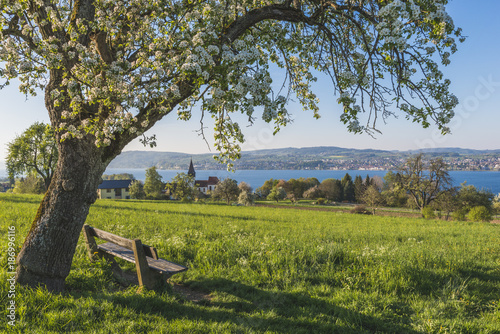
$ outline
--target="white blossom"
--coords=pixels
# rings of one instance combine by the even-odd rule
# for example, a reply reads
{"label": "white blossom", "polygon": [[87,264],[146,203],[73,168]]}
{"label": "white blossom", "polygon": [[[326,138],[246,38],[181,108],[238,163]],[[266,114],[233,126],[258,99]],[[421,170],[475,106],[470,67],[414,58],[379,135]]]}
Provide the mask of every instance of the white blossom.
{"label": "white blossom", "polygon": [[[153,114],[167,114],[177,107],[179,118],[189,120],[193,106],[202,99],[202,107],[214,117],[216,147],[225,155],[238,155],[238,142],[243,139],[240,126],[230,118],[233,113],[243,113],[252,119],[254,111],[263,108],[263,120],[274,122],[276,131],[290,120],[285,105],[294,98],[318,118],[318,98],[312,91],[316,73],[327,73],[332,79],[332,92],[340,93],[338,100],[346,112],[361,115],[370,102],[383,113],[390,107],[391,99],[383,100],[390,94],[381,87],[392,78],[397,86],[413,79],[418,90],[428,92],[434,103],[428,110],[444,109],[444,115],[430,110],[427,115],[439,119],[441,126],[450,120],[450,110],[458,101],[447,92],[447,87],[432,57],[447,65],[456,47],[454,36],[461,39],[441,0],[429,1],[402,0],[371,2],[347,0],[339,2],[352,6],[359,6],[373,17],[367,21],[362,15],[356,16],[356,25],[332,11],[322,23],[342,45],[332,46],[329,38],[319,38],[313,25],[305,28],[296,23],[265,20],[248,29],[230,41],[223,37],[236,17],[241,18],[257,8],[278,3],[274,1],[227,2],[192,2],[188,10],[179,0],[167,3],[136,1],[129,2],[105,0],[95,1],[95,20],[91,23],[79,18],[73,23],[70,10],[61,8],[62,2],[35,1],[33,10],[25,2],[8,1],[3,4],[3,14],[0,18],[1,32],[7,32],[13,13],[20,13],[17,35],[0,35],[0,76],[6,80],[19,79],[21,92],[30,94],[45,89],[54,68],[63,74],[62,82],[47,93],[51,108],[56,108],[61,117],[57,121],[65,139],[93,135],[96,145],[109,145],[119,133],[136,134],[153,125],[140,114],[154,100],[155,106],[147,111]],[[105,61],[94,43],[80,43],[82,37],[88,35],[89,31],[104,31],[111,47],[112,61]],[[285,94],[277,92],[272,82],[273,65],[286,73]],[[358,132],[364,128],[346,115],[343,120],[351,131]],[[405,54],[405,63],[398,63],[397,52]],[[49,24],[54,34],[41,29]],[[303,4],[304,10],[312,12],[312,7]],[[19,36],[19,32],[30,38],[29,42]],[[356,98],[367,103],[355,105]],[[183,85],[182,97],[178,85],[181,81]],[[400,107],[412,112],[412,106]],[[418,61],[407,55],[416,55]]]}

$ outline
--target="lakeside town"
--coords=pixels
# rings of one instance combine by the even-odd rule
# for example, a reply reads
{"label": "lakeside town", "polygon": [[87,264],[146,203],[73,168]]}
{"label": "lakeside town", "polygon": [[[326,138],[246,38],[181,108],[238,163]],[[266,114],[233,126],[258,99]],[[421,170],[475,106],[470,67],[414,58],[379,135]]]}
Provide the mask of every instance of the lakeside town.
{"label": "lakeside town", "polygon": [[[332,147],[311,147],[307,148],[289,148],[248,151],[242,153],[241,159],[234,162],[235,169],[244,170],[393,170],[398,168],[411,156],[420,152],[414,151],[403,151],[361,150]],[[152,166],[165,170],[183,170],[187,168],[191,159],[196,160],[196,168],[200,170],[208,170],[225,169],[226,166],[215,161],[212,154],[201,154],[193,155],[181,153],[142,151],[128,151],[123,153],[110,164],[110,168],[146,168]],[[450,148],[437,151],[423,151],[427,157],[441,157],[447,163],[449,170],[464,171],[500,171],[500,151],[485,151]]]}
{"label": "lakeside town", "polygon": [[[305,161],[303,165],[303,169],[336,170],[392,170],[403,164],[407,158],[378,158],[376,159],[359,160],[353,159],[339,159],[335,160],[331,159],[324,159],[320,161],[315,161],[311,163]],[[500,171],[500,157],[460,157],[458,158],[445,158],[450,170],[465,171],[478,171],[482,170],[487,171]]]}

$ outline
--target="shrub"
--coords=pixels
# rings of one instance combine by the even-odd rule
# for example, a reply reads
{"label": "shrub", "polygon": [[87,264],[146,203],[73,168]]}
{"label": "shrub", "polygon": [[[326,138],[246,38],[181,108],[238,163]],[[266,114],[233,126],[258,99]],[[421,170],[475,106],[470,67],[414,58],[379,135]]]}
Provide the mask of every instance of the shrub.
{"label": "shrub", "polygon": [[131,182],[129,189],[130,197],[133,199],[144,199],[145,197],[144,186],[142,182],[138,180],[135,180]]}
{"label": "shrub", "polygon": [[496,214],[500,213],[500,195],[496,197],[493,203],[493,208],[494,212],[498,213]]}
{"label": "shrub", "polygon": [[469,220],[477,222],[482,221],[487,222],[491,221],[492,217],[491,212],[484,206],[474,206],[470,211],[468,216]]}
{"label": "shrub", "polygon": [[249,206],[254,204],[255,197],[252,193],[245,190],[242,190],[238,198],[238,203],[242,205]]}
{"label": "shrub", "polygon": [[452,216],[454,220],[463,221],[467,220],[466,219],[467,210],[464,208],[460,208],[452,213]]}
{"label": "shrub", "polygon": [[310,188],[303,193],[303,197],[309,199],[314,199],[322,197],[323,193],[320,189],[319,186],[314,186]]}
{"label": "shrub", "polygon": [[362,205],[358,205],[356,206],[350,210],[350,213],[357,214],[364,214],[371,215],[372,213],[371,211],[366,208],[366,206]]}
{"label": "shrub", "polygon": [[210,195],[197,190],[196,192],[195,199],[195,200],[199,202],[202,201],[206,200],[210,198]]}
{"label": "shrub", "polygon": [[433,208],[428,206],[425,206],[421,211],[422,217],[426,219],[434,219],[436,216]]}
{"label": "shrub", "polygon": [[316,200],[316,204],[319,205],[325,205],[327,202],[328,201],[324,198],[319,198]]}
{"label": "shrub", "polygon": [[23,178],[16,180],[13,192],[17,194],[43,194],[45,186],[42,178],[38,177],[35,173]]}

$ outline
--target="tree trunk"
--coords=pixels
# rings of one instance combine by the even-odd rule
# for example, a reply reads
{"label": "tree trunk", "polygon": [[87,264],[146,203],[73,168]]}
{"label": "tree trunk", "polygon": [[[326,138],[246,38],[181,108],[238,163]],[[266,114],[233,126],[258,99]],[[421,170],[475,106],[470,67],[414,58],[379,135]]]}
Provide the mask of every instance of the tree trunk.
{"label": "tree trunk", "polygon": [[59,143],[59,161],[48,190],[43,199],[17,259],[17,283],[34,287],[44,285],[51,291],[62,291],[64,287],[64,282],[70,271],[73,257],[82,227],[89,212],[89,208],[97,198],[97,188],[101,181],[101,177],[109,161],[104,162],[101,158],[102,151],[94,145],[90,136],[83,139],[70,139]]}
{"label": "tree trunk", "polygon": [[46,177],[44,179],[44,190],[47,191],[49,189],[50,185],[51,179],[50,179]]}

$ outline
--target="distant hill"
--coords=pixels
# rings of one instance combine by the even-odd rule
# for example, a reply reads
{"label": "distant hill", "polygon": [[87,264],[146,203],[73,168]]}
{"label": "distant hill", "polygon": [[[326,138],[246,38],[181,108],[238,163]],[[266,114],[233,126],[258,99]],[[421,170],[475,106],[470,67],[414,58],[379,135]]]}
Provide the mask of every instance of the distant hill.
{"label": "distant hill", "polygon": [[122,153],[112,161],[109,167],[114,168],[147,168],[153,166],[160,167],[167,164],[172,164],[176,165],[181,164],[189,164],[189,160],[192,155],[184,154],[186,153],[166,152],[142,151],[127,151]]}
{"label": "distant hill", "polygon": [[[446,159],[451,159],[455,162],[470,158],[475,158],[482,161],[486,158],[492,160],[493,165],[496,158],[500,158],[500,150],[477,150],[457,148],[440,148],[404,151],[393,151],[369,149],[355,149],[325,146],[320,147],[268,149],[252,151],[243,151],[241,159],[235,162],[235,168],[240,169],[364,169],[391,169],[398,165],[410,155],[421,152],[431,156],[441,156]],[[191,158],[197,169],[225,169],[226,167],[217,163],[213,158],[213,154],[191,154],[172,152],[133,151],[125,151],[111,162],[109,168],[137,168],[142,169],[154,166],[160,169],[187,169]]]}

